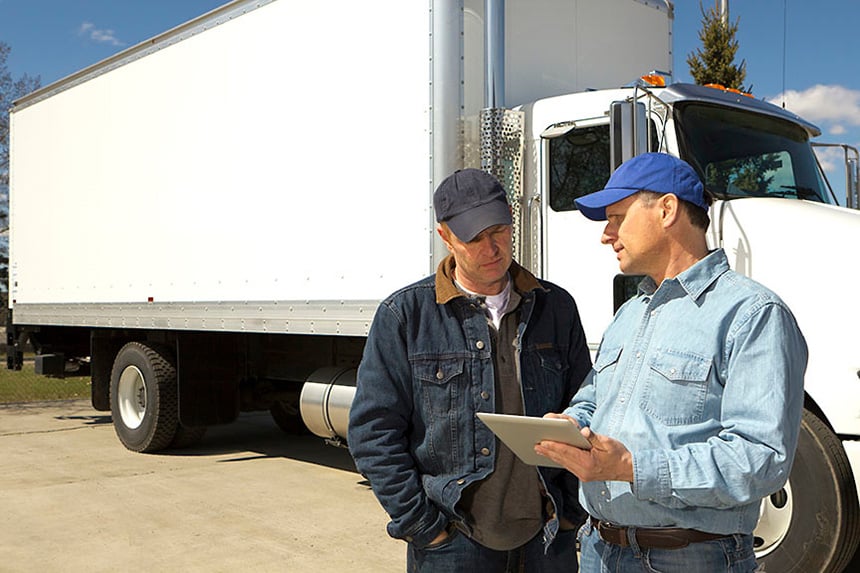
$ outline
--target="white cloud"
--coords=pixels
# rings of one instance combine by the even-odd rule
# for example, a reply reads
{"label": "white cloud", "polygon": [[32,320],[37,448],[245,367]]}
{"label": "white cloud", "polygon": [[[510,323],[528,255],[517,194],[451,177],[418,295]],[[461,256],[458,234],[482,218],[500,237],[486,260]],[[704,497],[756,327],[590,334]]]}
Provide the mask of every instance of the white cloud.
{"label": "white cloud", "polygon": [[840,135],[846,133],[848,129],[860,127],[860,90],[854,90],[838,85],[823,85],[819,84],[802,91],[790,90],[769,100],[773,103],[784,101],[787,109],[816,124],[832,134]]}
{"label": "white cloud", "polygon": [[787,108],[812,121],[827,121],[838,122],[845,121],[851,124],[860,126],[860,90],[854,90],[837,85],[822,85],[818,84],[803,91],[789,90],[775,99],[784,100]]}
{"label": "white cloud", "polygon": [[95,23],[84,21],[79,28],[78,34],[99,43],[106,43],[115,46],[125,46],[125,43],[117,38],[114,31],[109,29],[99,29],[95,27]]}

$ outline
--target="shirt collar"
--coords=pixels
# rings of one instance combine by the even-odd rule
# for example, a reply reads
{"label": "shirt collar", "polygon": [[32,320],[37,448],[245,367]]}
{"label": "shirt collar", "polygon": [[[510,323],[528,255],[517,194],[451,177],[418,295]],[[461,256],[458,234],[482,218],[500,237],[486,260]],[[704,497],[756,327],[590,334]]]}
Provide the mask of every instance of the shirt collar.
{"label": "shirt collar", "polygon": [[[724,250],[720,248],[712,251],[702,259],[698,261],[692,266],[673,278],[664,280],[664,284],[670,282],[677,282],[693,300],[697,300],[710,286],[718,277],[730,269]],[[639,291],[643,294],[653,295],[658,287],[650,277],[646,277],[639,283]]]}

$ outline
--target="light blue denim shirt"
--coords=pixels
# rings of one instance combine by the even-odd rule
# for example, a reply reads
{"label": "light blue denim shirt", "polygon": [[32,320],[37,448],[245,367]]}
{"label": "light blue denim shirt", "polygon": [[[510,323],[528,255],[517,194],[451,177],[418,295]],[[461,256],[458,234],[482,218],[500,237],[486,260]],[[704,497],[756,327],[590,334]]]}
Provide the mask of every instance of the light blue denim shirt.
{"label": "light blue denim shirt", "polygon": [[596,518],[625,526],[690,528],[714,533],[752,533],[758,520],[760,499],[780,489],[788,478],[798,438],[803,400],[803,380],[807,359],[807,346],[790,310],[774,293],[752,280],[730,270],[724,251],[718,249],[676,277],[664,280],[658,289],[648,277],[641,282],[639,295],[622,305],[603,337],[594,367],[566,412],[596,433],[614,437],[633,453],[634,482],[598,481],[581,484],[580,497],[584,507]]}

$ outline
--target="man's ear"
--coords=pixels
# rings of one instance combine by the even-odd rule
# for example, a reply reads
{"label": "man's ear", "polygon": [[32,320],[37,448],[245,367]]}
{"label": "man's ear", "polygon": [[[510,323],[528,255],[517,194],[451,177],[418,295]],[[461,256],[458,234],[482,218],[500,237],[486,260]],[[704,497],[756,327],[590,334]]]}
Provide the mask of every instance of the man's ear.
{"label": "man's ear", "polygon": [[448,235],[451,232],[440,224],[437,224],[436,230],[448,250],[452,252],[452,249]]}
{"label": "man's ear", "polygon": [[671,193],[667,193],[659,197],[659,207],[664,228],[667,228],[675,224],[680,216],[681,209],[680,200],[677,196]]}

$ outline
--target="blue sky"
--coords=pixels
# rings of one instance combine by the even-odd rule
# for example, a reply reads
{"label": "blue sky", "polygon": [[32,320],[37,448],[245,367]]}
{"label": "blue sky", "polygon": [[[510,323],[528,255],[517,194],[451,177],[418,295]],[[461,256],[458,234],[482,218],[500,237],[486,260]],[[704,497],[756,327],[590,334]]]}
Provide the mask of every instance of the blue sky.
{"label": "blue sky", "polygon": [[[856,27],[860,14],[860,2],[852,0],[729,0],[729,19],[740,24],[737,36],[740,47],[736,62],[746,61],[747,81],[755,96],[782,105],[818,125],[823,132],[818,141],[860,146],[860,51],[856,39]],[[14,78],[24,74],[39,75],[45,85],[224,4],[224,0],[0,0],[0,40],[12,48],[7,65]],[[701,44],[698,38],[702,18],[699,0],[675,0],[674,5],[674,81],[691,81],[686,60]],[[835,170],[830,180],[843,196],[842,171]],[[715,5],[715,0],[702,0],[701,5],[708,9]],[[825,163],[833,161],[831,156],[821,155]]]}

